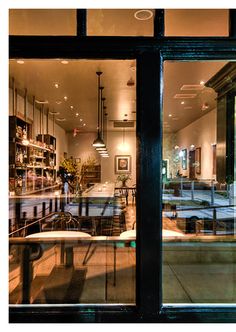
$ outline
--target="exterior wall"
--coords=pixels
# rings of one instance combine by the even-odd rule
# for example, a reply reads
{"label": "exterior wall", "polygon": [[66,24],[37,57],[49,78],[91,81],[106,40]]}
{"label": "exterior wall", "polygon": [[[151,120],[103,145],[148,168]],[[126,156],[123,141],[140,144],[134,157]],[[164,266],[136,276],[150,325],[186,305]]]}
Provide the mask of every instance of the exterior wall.
{"label": "exterior wall", "polygon": [[[180,149],[187,149],[189,156],[190,146],[193,144],[196,148],[201,147],[201,174],[196,174],[196,178],[203,179],[212,179],[216,177],[213,174],[213,158],[212,145],[210,144],[216,143],[216,109],[215,109],[200,118],[181,130],[177,132],[176,137],[176,142]],[[185,176],[189,177],[189,164],[187,161],[187,170],[183,170],[180,166],[180,173]]]}

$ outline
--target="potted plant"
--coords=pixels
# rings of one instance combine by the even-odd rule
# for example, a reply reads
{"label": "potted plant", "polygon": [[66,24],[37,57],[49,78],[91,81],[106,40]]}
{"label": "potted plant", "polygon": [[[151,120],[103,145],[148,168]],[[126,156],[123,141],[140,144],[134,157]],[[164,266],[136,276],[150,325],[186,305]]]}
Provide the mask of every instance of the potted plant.
{"label": "potted plant", "polygon": [[126,187],[127,186],[126,182],[131,179],[131,178],[129,174],[121,174],[117,176],[117,181],[122,182],[122,187]]}

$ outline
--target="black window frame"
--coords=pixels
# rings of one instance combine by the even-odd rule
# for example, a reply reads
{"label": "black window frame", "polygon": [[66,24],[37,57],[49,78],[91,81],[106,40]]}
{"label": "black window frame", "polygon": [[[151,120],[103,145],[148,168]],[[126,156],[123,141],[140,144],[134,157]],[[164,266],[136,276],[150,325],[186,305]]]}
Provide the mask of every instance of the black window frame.
{"label": "black window frame", "polygon": [[97,323],[112,322],[151,322],[155,323],[166,322],[236,322],[236,306],[215,306],[208,305],[178,306],[166,306],[162,304],[162,217],[161,213],[162,203],[161,174],[162,152],[162,98],[163,62],[167,60],[187,61],[212,60],[231,60],[236,58],[236,10],[230,10],[230,37],[164,37],[164,10],[157,9],[154,21],[154,37],[100,37],[86,36],[86,10],[80,8],[77,12],[77,36],[9,36],[9,59],[56,59],[60,58],[75,59],[135,59],[137,66],[137,189],[137,217],[136,306],[116,305],[75,305],[71,306],[63,305],[59,307],[53,306],[48,307],[32,306],[9,306],[9,321],[13,323],[26,322],[42,323],[79,322]]}

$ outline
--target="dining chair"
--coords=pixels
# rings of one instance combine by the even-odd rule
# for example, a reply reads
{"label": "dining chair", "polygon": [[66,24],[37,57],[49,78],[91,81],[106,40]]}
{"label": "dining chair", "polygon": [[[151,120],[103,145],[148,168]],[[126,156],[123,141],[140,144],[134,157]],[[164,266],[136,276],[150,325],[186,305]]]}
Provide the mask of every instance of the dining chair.
{"label": "dining chair", "polygon": [[136,194],[137,192],[136,187],[135,187],[131,189],[132,195],[132,204],[136,204]]}

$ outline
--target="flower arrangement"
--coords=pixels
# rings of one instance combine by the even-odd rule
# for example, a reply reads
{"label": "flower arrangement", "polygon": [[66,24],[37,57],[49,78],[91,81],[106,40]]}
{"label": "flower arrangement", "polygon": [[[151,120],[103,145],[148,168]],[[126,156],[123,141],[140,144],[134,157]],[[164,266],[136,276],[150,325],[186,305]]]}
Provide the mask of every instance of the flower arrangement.
{"label": "flower arrangement", "polygon": [[77,186],[78,183],[80,183],[81,173],[81,163],[78,162],[72,158],[67,159],[67,157],[60,162],[59,169],[57,173],[57,174],[60,178],[63,185],[64,185],[65,182],[67,182],[72,190],[74,191]]}
{"label": "flower arrangement", "polygon": [[117,181],[118,181],[122,182],[122,186],[124,187],[126,186],[126,182],[131,179],[130,175],[128,174],[121,174],[117,176]]}

